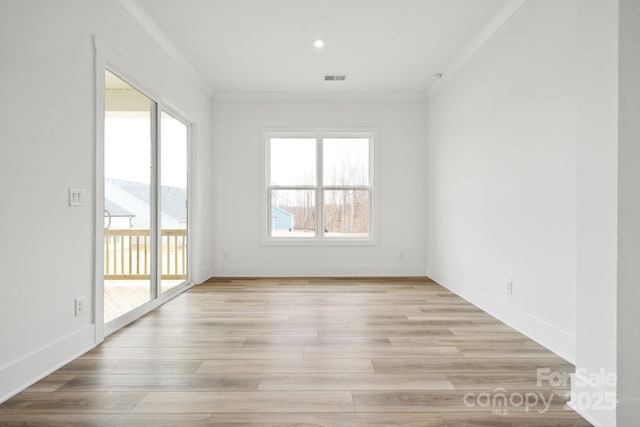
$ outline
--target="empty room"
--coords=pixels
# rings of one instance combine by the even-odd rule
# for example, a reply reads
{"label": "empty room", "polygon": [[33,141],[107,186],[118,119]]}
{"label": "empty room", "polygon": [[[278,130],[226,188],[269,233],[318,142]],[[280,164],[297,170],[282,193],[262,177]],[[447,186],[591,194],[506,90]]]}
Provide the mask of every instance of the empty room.
{"label": "empty room", "polygon": [[636,426],[640,417],[640,289],[637,285],[640,249],[640,3],[633,0],[99,0],[0,0],[0,231],[0,426],[216,426],[221,425],[604,426]]}

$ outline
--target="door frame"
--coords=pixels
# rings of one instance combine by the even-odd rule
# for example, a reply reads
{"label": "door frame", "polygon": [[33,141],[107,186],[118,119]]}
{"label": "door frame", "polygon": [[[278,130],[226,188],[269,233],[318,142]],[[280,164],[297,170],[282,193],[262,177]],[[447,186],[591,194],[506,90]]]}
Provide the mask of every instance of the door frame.
{"label": "door frame", "polygon": [[[192,187],[193,131],[195,125],[187,116],[160,96],[145,83],[151,81],[146,75],[138,70],[116,52],[94,37],[94,62],[96,100],[95,111],[95,200],[95,213],[94,282],[93,321],[95,328],[95,344],[103,342],[105,337],[116,331],[165,303],[193,286],[193,258],[194,238],[193,225],[193,191]],[[151,206],[151,225],[155,232],[151,239],[154,249],[153,260],[154,270],[151,274],[151,300],[112,321],[105,325],[104,320],[104,138],[105,88],[104,74],[107,69],[156,103],[151,129],[153,166]],[[161,111],[164,111],[187,126],[187,250],[187,280],[163,294],[160,290],[160,265],[157,259],[160,248],[157,243],[160,235],[159,222],[158,195],[160,135],[159,128]]]}

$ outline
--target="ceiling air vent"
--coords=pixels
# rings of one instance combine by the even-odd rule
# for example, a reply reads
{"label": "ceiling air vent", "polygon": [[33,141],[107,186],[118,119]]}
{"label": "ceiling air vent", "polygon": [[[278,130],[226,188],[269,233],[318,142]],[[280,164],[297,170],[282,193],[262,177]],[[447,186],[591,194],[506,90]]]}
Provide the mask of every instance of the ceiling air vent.
{"label": "ceiling air vent", "polygon": [[325,81],[343,81],[346,79],[346,75],[325,75],[324,78]]}

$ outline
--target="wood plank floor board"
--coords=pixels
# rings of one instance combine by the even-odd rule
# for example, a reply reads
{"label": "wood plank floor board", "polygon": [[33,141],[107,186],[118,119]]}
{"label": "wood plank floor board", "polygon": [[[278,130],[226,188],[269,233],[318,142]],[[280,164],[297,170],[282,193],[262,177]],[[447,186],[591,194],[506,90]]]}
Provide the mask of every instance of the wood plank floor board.
{"label": "wood plank floor board", "polygon": [[339,373],[374,373],[373,365],[369,359],[333,359],[324,358],[320,359],[302,359],[280,360],[261,360],[257,359],[249,360],[204,360],[197,373],[229,373],[284,374]]}
{"label": "wood plank floor board", "polygon": [[[442,413],[451,412],[462,414],[466,411],[476,412],[486,407],[487,413],[492,410],[492,394],[480,389],[475,395],[469,391],[462,393],[458,391],[356,391],[352,392],[355,412],[433,412]],[[529,389],[511,392],[507,390],[503,392],[507,399],[504,404],[502,400],[498,401],[497,409],[503,408],[508,412],[538,412],[546,411],[557,412],[563,410],[567,402],[567,397],[549,390]],[[484,393],[490,398],[486,402],[483,397],[476,397]],[[513,403],[509,403],[513,395]]]}
{"label": "wood plank floor board", "polygon": [[494,358],[480,358],[476,359],[464,358],[429,359],[425,358],[419,359],[372,359],[372,364],[376,373],[384,374],[403,373],[425,374],[440,373],[452,374],[459,373],[515,372],[536,373],[538,368],[547,368],[552,372],[567,373],[572,371],[572,365],[556,356],[542,359],[511,359],[505,360]]}
{"label": "wood plank floor board", "polygon": [[449,328],[445,327],[369,327],[365,328],[361,327],[341,328],[321,328],[317,329],[317,335],[323,337],[391,337],[389,336],[402,337],[429,336],[453,336],[454,334]]}
{"label": "wood plank floor board", "polygon": [[[219,279],[191,289],[106,339],[104,343],[1,405],[0,426],[143,426],[147,427],[276,426],[586,426],[590,424],[565,405],[570,383],[556,387],[538,382],[537,373],[542,368],[568,376],[574,369],[572,365],[432,281],[409,278],[338,278]],[[504,392],[510,396],[541,395],[554,397],[548,409],[538,402],[527,411],[516,403],[483,405],[477,396],[499,396]]]}
{"label": "wood plank floor board", "polygon": [[7,415],[0,413],[0,427],[124,427],[211,427],[211,416],[207,414],[183,414],[177,415],[163,414],[159,415],[149,414],[74,414],[67,413],[63,414],[35,414]]}
{"label": "wood plank floor board", "polygon": [[[245,344],[247,336],[243,334],[235,336],[203,336],[197,337],[193,336],[189,337],[183,335],[177,336],[149,337],[151,336],[121,336],[117,334],[105,339],[105,345],[109,347],[144,347],[148,348],[167,347],[188,347],[235,346],[239,347]],[[298,345],[304,345],[303,342]]]}
{"label": "wood plank floor board", "polygon": [[[141,328],[134,327],[131,325],[125,327],[118,331],[118,335],[129,336],[155,336],[159,337],[166,336],[177,336],[182,334],[185,329],[180,327],[161,327],[163,328],[154,327],[153,325],[147,326],[140,324]],[[137,324],[134,326],[138,326]]]}
{"label": "wood plank floor board", "polygon": [[[527,389],[538,383],[538,374],[535,370],[528,372],[482,372],[484,373],[471,372],[466,374],[462,373],[450,373],[445,376],[453,385],[456,390],[481,390],[479,389],[492,390],[498,388],[497,384],[508,384],[509,390],[520,389]],[[569,390],[570,386],[569,380],[566,383],[554,388],[554,391]]]}
{"label": "wood plank floor board", "polygon": [[29,414],[40,413],[128,413],[146,396],[146,392],[104,392],[83,392],[79,393],[71,392],[31,392],[19,394],[0,405],[0,414],[11,413],[25,413]]}
{"label": "wood plank floor board", "polygon": [[81,358],[86,359],[98,359],[102,360],[115,359],[176,360],[203,360],[208,358],[215,359],[285,359],[302,358],[304,354],[304,346],[267,346],[258,353],[254,349],[232,345],[227,347],[223,346],[199,347],[156,347],[152,348],[144,347],[113,347],[104,345],[99,348],[88,353]]}
{"label": "wood plank floor board", "polygon": [[387,358],[400,359],[407,358],[411,359],[420,358],[438,358],[464,355],[455,347],[450,346],[428,347],[415,347],[351,346],[305,346],[304,355],[305,358],[331,358],[338,355],[342,358]]}
{"label": "wood plank floor board", "polygon": [[486,336],[519,337],[525,337],[521,335],[515,334],[513,330],[499,326],[487,325],[486,329],[477,327],[476,324],[472,326],[461,327],[457,326],[451,327],[448,328],[453,335],[465,337],[470,336],[477,336],[481,334]]}
{"label": "wood plank floor board", "polygon": [[39,381],[27,389],[26,392],[53,392],[60,389],[64,385],[76,377],[76,375],[68,374],[61,374],[55,373],[48,376]]}
{"label": "wood plank floor board", "polygon": [[[289,316],[289,320],[293,322],[321,322],[329,327],[335,320],[337,312],[333,310],[328,313],[318,313],[314,312],[302,314],[297,314]],[[398,314],[377,312],[368,316],[369,319],[389,324],[395,321],[400,322],[407,322],[407,316]],[[341,323],[348,323],[349,326],[354,323],[361,321],[361,313],[360,315],[355,311],[342,311],[338,314],[340,315]]]}
{"label": "wood plank floor board", "polygon": [[[448,320],[444,319],[424,321],[411,321],[407,319],[401,320],[387,321],[381,320],[372,319],[368,320],[358,320],[349,322],[345,325],[335,325],[335,327],[371,328],[386,326],[393,326],[411,328],[418,328],[423,327],[427,328],[440,326],[464,330],[465,328],[480,329],[486,327],[489,329],[506,330],[501,324],[492,319],[479,320],[465,319],[458,319]],[[327,325],[328,328],[333,325]]]}
{"label": "wood plank floor board", "polygon": [[[191,329],[196,328],[234,328],[243,329],[264,328],[283,329],[295,322],[286,320],[281,321],[271,320],[245,320],[241,319],[233,320],[225,320],[205,322],[201,322],[191,325]],[[339,319],[330,320],[326,321],[309,319],[310,320],[299,320],[294,323],[300,328],[313,328],[324,327],[345,328],[351,326],[349,320]],[[460,322],[460,325],[469,324],[471,322]],[[404,326],[410,326],[406,321]],[[178,335],[183,332],[183,330],[176,334]]]}
{"label": "wood plank floor board", "polygon": [[424,294],[421,297],[415,298],[408,296],[401,298],[396,298],[364,299],[355,297],[351,298],[342,297],[340,298],[330,298],[327,302],[327,307],[349,307],[353,309],[366,309],[372,306],[388,307],[389,306],[417,308],[421,307],[428,302]]}
{"label": "wood plank floor board", "polygon": [[421,313],[434,314],[447,314],[462,313],[481,314],[488,315],[478,308],[474,306],[467,304],[462,304],[462,303],[458,305],[452,304],[447,300],[447,305],[443,307],[442,303],[434,302],[430,302],[426,304],[421,305],[419,309]]}
{"label": "wood plank floor board", "polygon": [[270,336],[248,335],[244,341],[244,346],[267,345],[292,345],[315,346],[344,345],[371,345],[387,347],[393,345],[388,337],[343,337],[321,336],[306,337],[288,336]]}
{"label": "wood plank floor board", "polygon": [[532,341],[524,338],[507,336],[496,336],[481,335],[477,336],[467,336],[463,337],[457,336],[435,337],[416,336],[400,337],[390,336],[389,341],[394,346],[406,347],[419,346],[454,346],[461,350],[485,348],[490,347],[494,348],[511,347],[539,349],[547,349]]}
{"label": "wood plank floor board", "polygon": [[505,358],[549,358],[554,359],[558,357],[547,350],[543,348],[535,348],[509,347],[505,346],[497,347],[491,347],[487,346],[485,349],[469,348],[465,348],[463,354],[469,358],[493,358],[493,357],[502,359]]}
{"label": "wood plank floor board", "polygon": [[181,335],[187,337],[231,336],[235,337],[251,335],[267,337],[268,336],[293,336],[314,337],[318,335],[318,328],[301,328],[293,326],[278,328],[256,326],[252,328],[224,327],[213,328],[204,330],[202,329],[185,329]]}
{"label": "wood plank floor board", "polygon": [[[263,427],[267,426],[288,427],[405,427],[441,427],[445,425],[443,418],[433,413],[343,413],[336,414],[320,413],[291,414],[287,413],[260,413],[258,414],[213,414],[210,419],[210,427]],[[462,424],[456,424],[457,427]]]}
{"label": "wood plank floor board", "polygon": [[349,390],[454,390],[453,384],[443,375],[390,375],[368,374],[321,374],[309,375],[271,375],[263,377],[260,381],[259,390],[298,391],[307,391],[320,390],[324,391]]}
{"label": "wood plank floor board", "polygon": [[101,391],[233,391],[252,391],[257,390],[261,380],[260,376],[251,376],[203,374],[175,374],[156,373],[152,374],[122,374],[100,375],[78,375],[61,386],[58,390],[66,392]]}
{"label": "wood plank floor board", "polygon": [[484,322],[497,324],[501,324],[494,318],[485,313],[467,312],[456,312],[454,313],[437,313],[418,315],[410,315],[406,316],[406,319],[411,322],[420,322],[445,321],[467,321],[465,322],[471,321],[475,323]]}
{"label": "wood plank floor board", "polygon": [[81,373],[92,373],[105,375],[109,375],[117,373],[163,373],[186,374],[195,373],[202,363],[202,360],[156,360],[128,359],[124,360],[108,359],[79,358],[71,362],[60,369],[56,373],[76,374]]}
{"label": "wood plank floor board", "polygon": [[284,412],[295,413],[318,412],[331,412],[336,413],[353,411],[353,406],[351,392],[345,391],[300,391],[292,392],[264,391],[260,392],[150,392],[133,408],[132,413],[150,413],[154,414],[165,413],[223,413],[227,412],[240,413],[277,413]]}
{"label": "wood plank floor board", "polygon": [[558,411],[542,413],[535,412],[521,412],[507,411],[506,413],[494,414],[488,411],[476,412],[469,411],[463,414],[442,414],[442,426],[487,427],[548,427],[552,426],[563,427],[591,427],[592,425],[574,412],[568,411]]}

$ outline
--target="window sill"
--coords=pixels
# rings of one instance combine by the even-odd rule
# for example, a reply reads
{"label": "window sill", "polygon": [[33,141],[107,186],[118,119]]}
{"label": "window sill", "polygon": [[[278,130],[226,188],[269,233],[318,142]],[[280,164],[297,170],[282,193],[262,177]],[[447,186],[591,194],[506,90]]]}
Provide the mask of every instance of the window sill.
{"label": "window sill", "polygon": [[275,239],[271,238],[261,240],[261,246],[277,246],[320,247],[346,247],[369,246],[377,246],[379,242],[375,239],[339,239],[325,238],[321,239],[315,238],[279,238]]}

